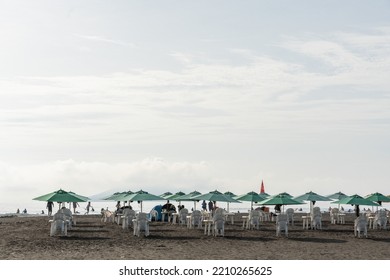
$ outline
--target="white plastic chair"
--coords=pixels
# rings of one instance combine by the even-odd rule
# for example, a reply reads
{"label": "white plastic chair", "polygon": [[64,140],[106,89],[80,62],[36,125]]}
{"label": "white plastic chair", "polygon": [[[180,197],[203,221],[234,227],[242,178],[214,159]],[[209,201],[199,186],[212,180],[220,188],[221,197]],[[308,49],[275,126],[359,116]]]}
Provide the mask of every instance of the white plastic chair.
{"label": "white plastic chair", "polygon": [[130,209],[125,209],[127,210],[123,212],[124,214],[121,218],[123,219],[122,223],[122,227],[123,229],[127,229],[133,225],[133,221],[136,217],[136,214],[134,210]]}
{"label": "white plastic chair", "polygon": [[280,234],[280,232],[284,230],[285,232],[286,237],[288,237],[288,219],[286,214],[279,214],[276,219],[276,236],[279,236]]}
{"label": "white plastic chair", "polygon": [[213,235],[216,236],[224,236],[224,228],[225,220],[223,215],[218,214],[213,217]]}
{"label": "white plastic chair", "polygon": [[385,210],[379,210],[376,214],[374,220],[373,228],[376,229],[377,229],[379,225],[380,230],[381,229],[387,229],[387,214]]}
{"label": "white plastic chair", "polygon": [[53,219],[49,221],[51,224],[50,232],[50,236],[53,236],[59,233],[63,236],[67,236],[67,222],[66,217],[63,213],[57,212],[58,213],[54,214]]}
{"label": "white plastic chair", "polygon": [[191,214],[191,226],[194,227],[202,228],[202,215],[201,211],[197,210],[194,210]]}
{"label": "white plastic chair", "polygon": [[311,229],[322,229],[322,214],[319,207],[314,207],[313,209],[313,213],[311,215]]}
{"label": "white plastic chair", "polygon": [[367,219],[365,215],[361,215],[355,219],[354,226],[354,235],[360,238],[362,231],[363,233],[363,234],[367,239],[367,223],[368,225]]}
{"label": "white plastic chair", "polygon": [[133,221],[134,235],[140,237],[140,233],[143,232],[144,232],[145,237],[149,236],[149,221],[147,215],[147,213],[140,212],[136,217]]}
{"label": "white plastic chair", "polygon": [[270,221],[270,217],[269,213],[266,212],[262,210],[258,210],[260,213],[260,221],[262,222],[266,222]]}
{"label": "white plastic chair", "polygon": [[261,215],[259,211],[255,210],[252,210],[249,214],[249,225],[250,229],[255,228],[258,230],[259,228]]}
{"label": "white plastic chair", "polygon": [[58,212],[64,214],[65,216],[66,221],[67,223],[68,229],[71,229],[73,225],[77,224],[76,223],[73,217],[73,215],[70,209],[68,209],[64,207],[60,209],[59,208]]}
{"label": "white plastic chair", "polygon": [[188,211],[188,209],[184,208],[179,211],[179,225],[186,225],[187,221]]}
{"label": "white plastic chair", "polygon": [[157,210],[153,209],[150,211],[150,221],[157,221],[158,217],[158,213]]}
{"label": "white plastic chair", "polygon": [[317,229],[322,230],[322,216],[318,214],[317,214],[311,218],[311,229]]}
{"label": "white plastic chair", "polygon": [[330,216],[331,224],[334,224],[339,223],[339,209],[337,208],[332,208],[330,212]]}
{"label": "white plastic chair", "polygon": [[287,216],[287,222],[292,225],[294,225],[294,209],[290,208],[288,208],[285,212]]}

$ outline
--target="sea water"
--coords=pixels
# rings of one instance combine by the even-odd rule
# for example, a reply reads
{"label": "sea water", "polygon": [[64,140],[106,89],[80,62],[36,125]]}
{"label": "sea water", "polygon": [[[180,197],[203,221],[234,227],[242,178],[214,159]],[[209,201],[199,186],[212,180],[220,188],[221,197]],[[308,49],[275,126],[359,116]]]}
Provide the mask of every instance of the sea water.
{"label": "sea water", "polygon": [[[16,214],[18,208],[21,214],[24,209],[26,209],[28,214],[37,215],[41,215],[43,213],[47,215],[46,201],[38,201],[32,200],[21,203],[15,202],[8,202],[0,204],[0,215]],[[217,202],[217,206],[225,209],[225,210],[229,209],[229,212],[234,212],[247,213],[251,208],[251,203],[243,201],[242,203],[235,203]],[[107,209],[111,211],[116,211],[116,201],[107,201],[103,200],[93,201],[92,199],[91,204],[94,211],[90,211],[89,214],[100,214],[101,209]],[[148,213],[157,205],[163,205],[168,201],[165,200],[161,201],[142,201],[142,211]],[[310,212],[310,206],[307,202],[306,204],[296,205],[285,205],[284,210],[292,208],[296,211],[304,213]],[[195,209],[201,210],[201,202],[185,201],[179,203],[184,206],[191,211]],[[314,205],[320,207],[322,212],[329,211],[329,207],[339,207],[337,204],[333,204],[330,200],[325,202],[318,202]],[[81,214],[86,214],[86,210],[87,202],[79,202],[76,211]],[[130,204],[135,211],[141,211],[141,203],[133,202]],[[340,205],[340,208],[343,207],[347,211],[353,210],[353,207],[349,205]],[[53,212],[61,206],[57,203],[54,204]],[[65,206],[73,211],[72,204],[66,203]],[[169,201],[177,207],[179,202],[175,201]],[[269,205],[269,210],[274,212],[274,206]],[[255,208],[262,206],[253,203],[252,207]],[[363,206],[361,206],[361,210],[363,210]],[[123,202],[120,203],[123,207]]]}

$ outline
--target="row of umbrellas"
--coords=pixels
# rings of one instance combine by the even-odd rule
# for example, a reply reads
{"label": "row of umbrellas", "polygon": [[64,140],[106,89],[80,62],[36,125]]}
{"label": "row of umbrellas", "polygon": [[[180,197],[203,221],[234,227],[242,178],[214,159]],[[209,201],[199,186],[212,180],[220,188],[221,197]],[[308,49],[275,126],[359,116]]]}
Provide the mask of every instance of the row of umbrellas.
{"label": "row of umbrellas", "polygon": [[[377,206],[385,202],[390,202],[390,198],[380,193],[374,193],[364,198],[358,195],[348,196],[341,192],[336,193],[328,196],[322,196],[311,191],[297,197],[293,197],[287,193],[282,193],[273,196],[263,193],[249,192],[245,194],[237,196],[230,192],[222,193],[216,190],[205,194],[196,191],[186,194],[182,192],[178,192],[174,194],[167,192],[159,196],[141,190],[137,192],[128,191],[115,193],[104,200],[123,201],[140,201],[142,210],[142,201],[161,200],[192,201],[194,201],[194,209],[196,209],[196,201],[205,200],[232,203],[239,203],[242,201],[247,201],[251,202],[251,209],[254,203],[262,205],[288,205],[303,204],[307,201],[310,202],[310,208],[311,210],[316,201],[326,201],[337,200],[331,203],[342,204]],[[51,193],[34,198],[33,200],[59,202],[85,202],[92,199],[85,196],[80,195],[70,191],[60,189]]]}

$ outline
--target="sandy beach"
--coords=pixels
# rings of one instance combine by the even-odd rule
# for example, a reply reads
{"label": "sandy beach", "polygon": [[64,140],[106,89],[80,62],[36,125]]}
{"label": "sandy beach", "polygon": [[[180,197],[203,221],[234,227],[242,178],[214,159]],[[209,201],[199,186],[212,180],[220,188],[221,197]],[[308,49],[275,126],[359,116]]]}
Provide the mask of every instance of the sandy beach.
{"label": "sandy beach", "polygon": [[226,223],[224,237],[216,237],[204,235],[204,229],[192,229],[182,226],[159,222],[151,222],[150,227],[150,237],[137,237],[133,235],[132,230],[123,230],[118,224],[101,222],[100,215],[85,215],[75,216],[77,223],[66,237],[49,237],[50,222],[48,217],[19,217],[13,216],[0,218],[0,260],[60,260],[64,259],[81,260],[113,260],[134,259],[143,260],[166,259],[199,260],[205,259],[230,260],[254,260],[258,259],[281,260],[390,260],[390,252],[387,248],[390,242],[390,234],[389,230],[369,229],[367,238],[355,238],[353,231],[353,214],[347,214],[346,224],[342,225],[330,224],[329,214],[324,213],[323,218],[323,230],[303,230],[302,221],[298,213],[295,217],[295,225],[289,227],[289,237],[282,236],[275,237],[275,222],[265,222],[261,225],[260,230],[248,230],[242,228],[241,214],[236,214],[234,224]]}

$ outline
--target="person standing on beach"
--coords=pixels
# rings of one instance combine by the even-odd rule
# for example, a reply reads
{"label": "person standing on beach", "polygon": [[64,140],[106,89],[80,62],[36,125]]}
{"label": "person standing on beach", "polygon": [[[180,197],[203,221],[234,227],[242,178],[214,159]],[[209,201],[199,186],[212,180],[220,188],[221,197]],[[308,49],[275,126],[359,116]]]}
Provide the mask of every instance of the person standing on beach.
{"label": "person standing on beach", "polygon": [[76,213],[76,208],[80,205],[76,202],[73,202],[73,206],[74,214]]}
{"label": "person standing on beach", "polygon": [[214,207],[212,200],[211,202],[210,200],[208,204],[209,212],[212,212]]}
{"label": "person standing on beach", "polygon": [[202,204],[202,208],[205,212],[207,209],[207,204],[205,200],[203,200]]}
{"label": "person standing on beach", "polygon": [[360,210],[359,205],[355,205],[355,211],[356,217],[359,217],[360,215]]}
{"label": "person standing on beach", "polygon": [[46,207],[48,210],[48,216],[51,216],[52,215],[52,211],[54,204],[52,201],[50,201],[47,203],[47,207]]}

